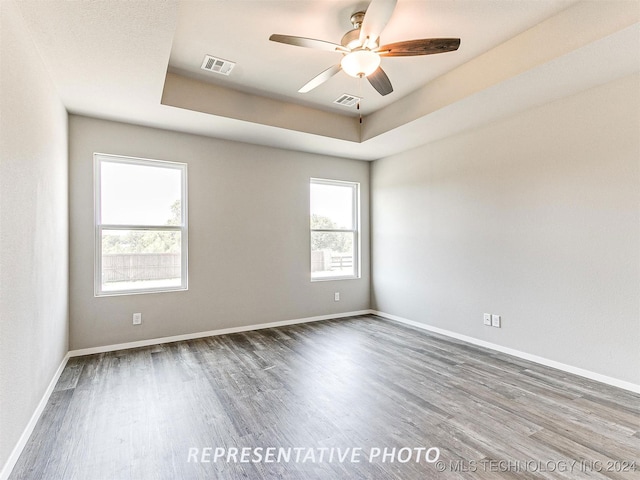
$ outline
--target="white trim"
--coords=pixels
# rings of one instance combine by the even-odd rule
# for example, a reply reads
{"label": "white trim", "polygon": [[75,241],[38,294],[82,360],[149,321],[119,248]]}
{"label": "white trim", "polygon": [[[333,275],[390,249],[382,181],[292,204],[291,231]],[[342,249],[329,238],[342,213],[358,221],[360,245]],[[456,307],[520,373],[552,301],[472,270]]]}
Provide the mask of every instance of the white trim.
{"label": "white trim", "polygon": [[[94,152],[93,156],[94,180],[93,184],[94,194],[94,297],[100,297],[182,291],[188,290],[188,182],[188,164],[183,162],[177,162],[99,153]],[[101,216],[102,188],[102,162],[176,170],[180,172],[181,196],[180,200],[182,224],[176,225],[103,224]],[[104,290],[102,282],[102,232],[110,230],[154,231],[179,232],[181,237],[181,278],[180,285],[175,287],[158,286],[156,287],[132,288],[121,290]]]}
{"label": "white trim", "polygon": [[[312,185],[336,186],[351,189],[352,197],[352,210],[351,214],[352,222],[352,229],[315,229],[310,226],[310,245],[312,234],[316,232],[323,233],[351,233],[353,237],[353,275],[339,275],[328,277],[314,277],[311,271],[311,282],[356,279],[361,279],[361,254],[360,233],[361,229],[360,216],[360,183],[351,181],[326,179],[311,177],[309,185],[310,189],[309,201],[311,198],[311,189]],[[309,257],[311,267],[311,250]]]}
{"label": "white trim", "polygon": [[479,346],[510,355],[606,384],[640,394],[640,385],[614,378],[506,347],[394,315],[374,310],[361,310],[357,311],[311,317],[237,327],[233,327],[203,332],[151,339],[133,342],[74,350],[69,351],[65,356],[50,382],[42,398],[8,459],[0,472],[0,480],[7,480],[19,458],[43,411],[69,359],[74,357],[173,342],[247,331],[297,324],[371,314],[400,323],[460,340],[470,344]]}
{"label": "white trim", "polygon": [[131,342],[73,350],[69,351],[69,356],[72,357],[94,354],[161,344],[221,335],[269,328],[334,319],[371,314],[373,310],[362,310],[360,311],[348,312],[281,321],[220,329],[173,336],[156,338]]}
{"label": "white trim", "polygon": [[38,421],[47,404],[52,393],[70,357],[70,353],[67,353],[52,378],[48,386],[19,439],[8,458],[0,473],[0,480],[7,480],[11,474]]}
{"label": "white trim", "polygon": [[43,396],[8,459],[0,472],[0,480],[8,480],[10,475],[34,429],[69,359],[74,357],[153,345],[220,335],[297,324],[356,316],[372,314],[373,310],[362,310],[360,311],[348,312],[260,324],[238,327],[233,327],[203,332],[173,336],[105,346],[74,350],[70,350],[65,356],[49,384]]}
{"label": "white trim", "polygon": [[425,330],[460,340],[470,344],[479,346],[510,355],[542,365],[587,378],[592,380],[636,393],[640,393],[640,385],[629,382],[552,360],[542,357],[517,350],[481,340],[451,331],[431,326],[426,324],[383,312],[372,310],[372,314],[391,320]]}

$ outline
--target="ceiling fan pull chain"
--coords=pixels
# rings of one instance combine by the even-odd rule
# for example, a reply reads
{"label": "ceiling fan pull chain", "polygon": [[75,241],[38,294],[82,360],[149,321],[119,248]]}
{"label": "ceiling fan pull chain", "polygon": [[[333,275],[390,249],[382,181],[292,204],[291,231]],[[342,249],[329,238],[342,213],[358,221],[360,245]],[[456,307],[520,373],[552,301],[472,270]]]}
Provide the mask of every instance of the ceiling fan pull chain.
{"label": "ceiling fan pull chain", "polygon": [[360,76],[358,80],[358,96],[357,109],[359,113],[359,123],[361,127],[363,122],[362,117],[362,113],[360,103],[362,99],[362,76]]}

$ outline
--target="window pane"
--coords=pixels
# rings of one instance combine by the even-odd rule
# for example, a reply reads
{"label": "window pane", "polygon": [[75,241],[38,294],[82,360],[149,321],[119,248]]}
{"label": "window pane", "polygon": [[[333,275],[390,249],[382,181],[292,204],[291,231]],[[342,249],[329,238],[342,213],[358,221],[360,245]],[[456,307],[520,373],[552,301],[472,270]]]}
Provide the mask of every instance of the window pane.
{"label": "window pane", "polygon": [[180,169],[106,161],[101,161],[101,224],[114,225],[178,225],[182,223],[180,202],[182,182]]}
{"label": "window pane", "polygon": [[316,278],[347,276],[355,276],[354,261],[354,232],[311,232],[311,266],[312,278]]}
{"label": "window pane", "polygon": [[353,208],[353,197],[354,187],[349,185],[346,186],[310,183],[311,229],[354,229]]}
{"label": "window pane", "polygon": [[181,232],[177,231],[103,230],[102,235],[102,290],[106,292],[124,290],[132,290],[181,286]]}

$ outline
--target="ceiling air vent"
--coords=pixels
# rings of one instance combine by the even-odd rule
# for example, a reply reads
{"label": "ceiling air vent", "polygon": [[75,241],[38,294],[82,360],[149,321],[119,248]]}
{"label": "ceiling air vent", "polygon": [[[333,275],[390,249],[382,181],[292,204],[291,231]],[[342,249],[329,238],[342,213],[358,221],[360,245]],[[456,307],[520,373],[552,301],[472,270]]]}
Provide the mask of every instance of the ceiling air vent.
{"label": "ceiling air vent", "polygon": [[347,94],[342,94],[341,96],[336,99],[333,103],[347,107],[351,107],[356,105],[361,99],[361,98],[353,95]]}
{"label": "ceiling air vent", "polygon": [[227,60],[225,60],[208,55],[206,54],[200,69],[228,76],[235,65],[235,63]]}

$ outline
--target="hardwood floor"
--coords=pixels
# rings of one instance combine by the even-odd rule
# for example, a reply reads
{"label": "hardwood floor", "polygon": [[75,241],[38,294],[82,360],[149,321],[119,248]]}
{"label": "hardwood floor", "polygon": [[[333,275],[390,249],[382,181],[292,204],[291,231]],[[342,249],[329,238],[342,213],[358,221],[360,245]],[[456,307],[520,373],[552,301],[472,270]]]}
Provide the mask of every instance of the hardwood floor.
{"label": "hardwood floor", "polygon": [[70,359],[10,479],[144,480],[149,479],[318,479],[589,478],[640,479],[640,396],[566,373],[371,316],[363,316],[220,336]]}

